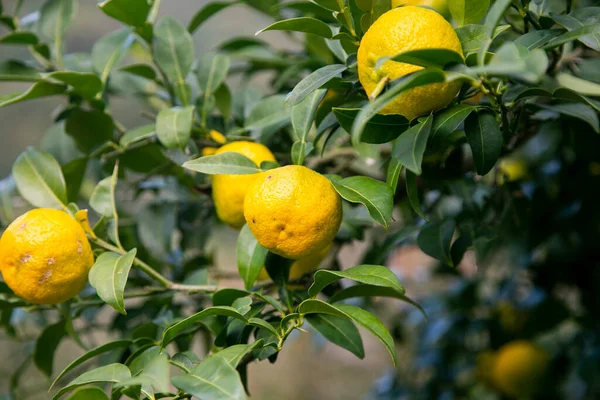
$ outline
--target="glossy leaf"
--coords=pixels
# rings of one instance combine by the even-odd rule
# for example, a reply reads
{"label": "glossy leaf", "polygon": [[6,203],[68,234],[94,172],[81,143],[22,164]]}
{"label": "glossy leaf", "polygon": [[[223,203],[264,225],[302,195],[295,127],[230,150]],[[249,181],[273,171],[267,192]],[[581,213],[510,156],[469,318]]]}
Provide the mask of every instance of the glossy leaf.
{"label": "glossy leaf", "polygon": [[206,103],[208,97],[213,95],[225,79],[228,73],[230,64],[230,58],[226,55],[211,53],[205,53],[199,61],[197,71],[198,82],[200,87],[204,94],[203,95]]}
{"label": "glossy leaf", "polygon": [[303,100],[292,107],[292,115],[291,120],[294,133],[297,139],[301,141],[306,141],[311,128],[313,125],[317,107],[325,95],[327,89],[320,89],[314,91]]}
{"label": "glossy leaf", "polygon": [[12,168],[12,175],[16,185],[20,193],[28,202],[37,207],[63,208],[67,201],[66,184],[59,163],[48,153],[39,151],[30,147],[17,158]]}
{"label": "glossy leaf", "polygon": [[85,153],[90,153],[113,138],[114,126],[112,118],[107,114],[99,110],[87,110],[78,108],[71,111],[68,116],[65,125],[65,132],[74,139],[78,149]]}
{"label": "glossy leaf", "polygon": [[239,374],[224,358],[217,356],[212,356],[202,362],[187,375],[173,377],[172,382],[175,387],[198,398],[205,400],[243,400],[247,399]]}
{"label": "glossy leaf", "polygon": [[452,220],[448,220],[443,222],[432,222],[423,227],[417,239],[418,245],[422,251],[430,256],[443,262],[448,265],[453,266],[450,250],[455,227],[455,222]]}
{"label": "glossy leaf", "polygon": [[314,282],[309,289],[309,295],[314,297],[326,287],[332,283],[343,278],[349,279],[360,283],[392,289],[401,294],[405,294],[405,290],[394,273],[386,267],[374,265],[359,265],[343,271],[318,270],[314,275]]}
{"label": "glossy leaf", "polygon": [[188,161],[182,165],[183,167],[194,171],[212,175],[217,174],[237,174],[241,175],[246,174],[253,174],[261,171],[252,160],[238,153],[228,152],[215,155],[202,157],[194,160]]}
{"label": "glossy leaf", "polygon": [[194,16],[190,22],[188,26],[188,31],[193,34],[203,23],[217,13],[229,7],[230,6],[238,4],[237,0],[232,2],[211,2],[207,4],[199,10],[197,12]]}
{"label": "glossy leaf", "polygon": [[58,59],[62,59],[63,47],[63,39],[72,22],[77,11],[77,2],[74,0],[50,0],[45,2],[41,9],[37,25],[38,34],[49,43],[52,43],[54,56]]}
{"label": "glossy leaf", "polygon": [[433,116],[431,115],[424,120],[409,129],[405,132],[395,141],[392,154],[403,165],[409,170],[413,172],[417,175],[420,175],[422,171],[421,165],[433,123]]}
{"label": "glossy leaf", "polygon": [[245,225],[240,232],[237,242],[237,258],[238,270],[244,282],[246,289],[250,289],[254,284],[264,265],[268,251],[268,250],[258,243],[250,231],[247,225]]}
{"label": "glossy leaf", "polygon": [[65,93],[67,89],[67,85],[53,83],[45,81],[38,81],[33,84],[26,92],[0,97],[0,108],[9,105],[28,100],[31,100]]}
{"label": "glossy leaf", "polygon": [[416,180],[416,175],[412,172],[410,170],[406,170],[406,190],[410,205],[417,215],[418,215],[425,220],[428,220],[420,206],[419,195]]}
{"label": "glossy leaf", "polygon": [[333,34],[330,27],[325,23],[312,17],[299,17],[295,18],[279,21],[272,24],[256,33],[257,35],[266,31],[280,30],[281,31],[294,31],[314,34],[328,39],[332,38]]}
{"label": "glossy leaf", "polygon": [[126,148],[133,144],[152,137],[156,135],[155,124],[150,124],[148,125],[144,125],[134,129],[126,132],[121,138],[119,143],[122,147]]}
{"label": "glossy leaf", "polygon": [[473,153],[473,159],[478,174],[483,176],[490,172],[493,167],[500,156],[502,150],[503,138],[496,118],[496,114],[489,111],[483,110],[475,113],[471,113],[467,118],[465,122],[465,130],[468,141]]}
{"label": "glossy leaf", "polygon": [[52,376],[54,357],[55,353],[61,341],[64,337],[66,333],[65,328],[65,321],[63,319],[57,323],[46,326],[36,341],[33,355],[33,359],[35,364],[42,372],[48,376]]}
{"label": "glossy leaf", "polygon": [[107,396],[103,390],[97,387],[87,387],[85,388],[81,388],[74,390],[72,394],[66,400],[109,400],[108,396]]}
{"label": "glossy leaf", "polygon": [[415,65],[421,66],[426,68],[431,67],[435,67],[442,68],[447,65],[455,63],[462,64],[464,61],[462,55],[451,50],[445,49],[418,49],[403,52],[394,56],[384,57],[380,57],[377,61],[375,69],[379,69],[388,61],[400,62]]}
{"label": "glossy leaf", "polygon": [[180,321],[172,325],[165,330],[162,338],[161,345],[163,348],[182,332],[202,322],[204,318],[217,315],[231,317],[239,320],[247,324],[247,319],[236,310],[235,308],[226,306],[213,306]]}
{"label": "glossy leaf", "polygon": [[115,182],[113,182],[113,176],[104,179],[97,184],[90,198],[90,206],[99,214],[105,217],[111,218],[116,211],[114,198]]}
{"label": "glossy leaf", "polygon": [[89,276],[90,283],[96,290],[100,298],[121,314],[126,315],[124,304],[124,292],[130,270],[136,255],[138,249],[134,249],[123,255],[111,252],[102,253],[97,259],[90,271]]}
{"label": "glossy leaf", "polygon": [[346,71],[348,67],[343,64],[335,64],[322,67],[316,70],[301,80],[287,96],[285,101],[290,105],[295,105],[302,101],[305,97],[331,80],[336,77],[340,77],[342,72]]}
{"label": "glossy leaf", "polygon": [[493,39],[501,33],[511,28],[509,25],[503,25],[496,27],[492,37],[488,37],[485,26],[481,25],[469,24],[455,30],[461,42],[462,48],[465,55],[476,52],[478,51],[484,41]]}
{"label": "glossy leaf", "polygon": [[600,123],[598,113],[593,108],[586,104],[568,103],[564,103],[562,104],[556,104],[550,105],[538,104],[539,107],[567,116],[579,119],[590,125],[596,133],[600,133]]}
{"label": "glossy leaf", "polygon": [[434,116],[432,129],[431,130],[430,141],[438,143],[442,142],[456,130],[472,112],[476,110],[476,107],[464,104],[458,104],[448,108]]}
{"label": "glossy leaf", "polygon": [[144,24],[152,7],[153,1],[143,0],[105,0],[97,6],[107,15],[125,24],[135,26],[140,26]]}
{"label": "glossy leaf", "polygon": [[51,79],[59,81],[73,87],[73,92],[87,99],[92,99],[102,88],[102,83],[96,75],[91,73],[70,72],[59,72],[61,71],[51,73],[45,76],[46,79]]}
{"label": "glossy leaf", "polygon": [[460,27],[468,24],[474,24],[480,22],[485,17],[491,2],[488,0],[454,0],[447,3],[451,14],[454,20]]}
{"label": "glossy leaf", "polygon": [[73,380],[66,386],[56,393],[52,400],[57,400],[64,394],[71,390],[84,385],[96,383],[106,383],[104,382],[116,383],[130,378],[131,374],[128,368],[122,364],[115,363],[113,364],[105,365],[89,371],[85,372]]}
{"label": "glossy leaf", "polygon": [[230,346],[219,351],[214,356],[223,358],[234,368],[236,368],[245,355],[256,349],[259,349],[263,347],[264,342],[261,338],[250,344],[246,344],[236,345]]}
{"label": "glossy leaf", "polygon": [[305,316],[306,321],[318,332],[331,342],[351,352],[359,358],[363,359],[365,355],[361,336],[358,330],[351,320],[346,317],[317,313],[319,314],[310,314]]}
{"label": "glossy leaf", "polygon": [[[556,22],[570,31],[574,31],[582,27],[595,25],[599,29],[600,13],[600,7],[587,7],[585,8],[578,8],[571,13],[566,15],[556,14],[552,13],[551,16]],[[597,31],[593,33],[580,36],[577,39],[589,47],[597,51],[600,51],[600,32]]]}
{"label": "glossy leaf", "polygon": [[73,361],[68,365],[65,368],[55,379],[50,387],[50,391],[54,387],[57,382],[67,373],[83,363],[88,360],[98,355],[102,354],[118,349],[126,348],[133,344],[132,340],[123,339],[112,342],[107,343],[97,347],[85,353]]}
{"label": "glossy leaf", "polygon": [[0,37],[0,44],[4,44],[27,45],[33,45],[37,44],[38,40],[37,36],[31,32],[12,32]]}
{"label": "glossy leaf", "polygon": [[260,138],[264,141],[280,129],[288,125],[291,121],[291,108],[285,102],[285,97],[281,95],[274,95],[261,100],[251,111],[246,119],[245,130],[250,131],[254,137]]}
{"label": "glossy leaf", "polygon": [[[358,138],[360,142],[376,144],[386,143],[395,139],[409,127],[409,122],[403,115],[395,114],[376,114],[373,118],[368,121]],[[351,132],[353,124],[361,109],[357,108],[338,108],[334,107],[333,111],[337,120],[340,124],[347,132]]]}
{"label": "glossy leaf", "polygon": [[93,68],[100,76],[102,82],[106,83],[112,69],[120,63],[128,50],[134,42],[134,37],[131,32],[131,28],[124,28],[110,33],[98,40],[93,46],[91,55]]}
{"label": "glossy leaf", "polygon": [[156,121],[156,133],[159,140],[166,148],[173,148],[184,149],[187,145],[190,138],[193,125],[195,108],[194,106],[188,106],[186,107],[176,107],[161,110],[158,115]]}
{"label": "glossy leaf", "polygon": [[367,209],[372,218],[378,223],[387,228],[391,222],[393,209],[393,193],[389,185],[385,183],[369,177],[361,176],[354,176],[348,178],[331,181],[334,187],[341,197],[350,202],[363,204]]}

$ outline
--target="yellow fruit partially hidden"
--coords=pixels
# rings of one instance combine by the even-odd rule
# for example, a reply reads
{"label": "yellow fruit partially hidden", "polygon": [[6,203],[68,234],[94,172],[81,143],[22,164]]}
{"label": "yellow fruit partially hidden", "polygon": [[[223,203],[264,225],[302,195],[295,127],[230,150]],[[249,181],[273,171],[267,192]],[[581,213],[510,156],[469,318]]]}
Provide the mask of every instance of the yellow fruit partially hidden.
{"label": "yellow fruit partially hidden", "polygon": [[499,186],[501,186],[508,182],[512,182],[517,181],[526,177],[528,173],[528,169],[527,165],[524,160],[506,158],[499,161],[497,167],[498,171],[498,175],[497,180]]}
{"label": "yellow fruit partially hidden", "polygon": [[333,241],[342,221],[342,200],[328,179],[322,175],[305,167],[293,165],[270,170],[261,175],[248,191],[244,206],[244,215],[249,228],[259,243],[275,254],[291,259],[300,259],[321,250]]}
{"label": "yellow fruit partially hidden", "polygon": [[[392,56],[411,50],[435,48],[448,49],[463,55],[460,41],[452,26],[438,13],[430,9],[412,6],[408,6],[393,9],[385,13],[371,26],[362,39],[358,52],[358,72],[360,81],[367,94],[371,95],[382,79],[394,80],[422,69],[422,67],[404,63],[388,61],[376,71],[376,63],[379,58],[387,56]],[[460,82],[429,84],[411,89],[405,92],[380,111],[384,114],[401,114],[412,120],[417,117],[445,107],[454,99],[461,86]]]}
{"label": "yellow fruit partially hidden", "polygon": [[55,304],[65,302],[79,293],[88,282],[88,273],[94,262],[92,250],[85,233],[83,229],[75,219],[65,212],[52,209],[35,209],[24,214],[13,221],[4,232],[0,240],[0,270],[6,283],[16,295],[32,303],[39,304]]}
{"label": "yellow fruit partially hidden", "polygon": [[392,8],[403,6],[424,6],[432,8],[444,16],[448,16],[449,12],[448,5],[446,0],[392,0]]}
{"label": "yellow fruit partially hidden", "polygon": [[[246,194],[249,188],[261,174],[252,174],[248,175],[214,175],[212,178],[212,194],[218,216],[220,220],[226,223],[234,228],[239,229],[245,224],[243,207]],[[215,154],[220,154],[228,152],[233,152],[241,154],[247,157],[259,166],[264,161],[275,161],[275,158],[269,149],[264,145],[247,141],[236,141],[223,146],[216,151]]]}
{"label": "yellow fruit partially hidden", "polygon": [[[289,280],[298,279],[307,274],[317,269],[319,266],[327,256],[332,246],[332,243],[320,250],[307,256],[294,261],[290,267]],[[260,272],[257,280],[268,280],[270,278],[265,268],[263,268]]]}
{"label": "yellow fruit partially hidden", "polygon": [[523,340],[517,340],[504,345],[497,353],[492,374],[493,385],[506,395],[515,398],[529,398],[537,392],[547,369],[549,360],[545,351],[531,342]]}

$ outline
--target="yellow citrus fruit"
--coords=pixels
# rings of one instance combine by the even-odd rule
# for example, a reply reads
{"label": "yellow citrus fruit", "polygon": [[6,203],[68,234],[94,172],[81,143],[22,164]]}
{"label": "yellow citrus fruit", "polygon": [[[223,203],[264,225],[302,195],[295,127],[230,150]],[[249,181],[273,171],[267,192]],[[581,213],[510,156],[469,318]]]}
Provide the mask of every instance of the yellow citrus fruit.
{"label": "yellow citrus fruit", "polygon": [[342,200],[328,179],[320,174],[302,166],[291,165],[267,171],[258,179],[248,191],[244,206],[244,215],[249,228],[259,243],[272,252],[290,259],[299,259],[321,250],[333,241],[342,221]]}
{"label": "yellow citrus fruit", "polygon": [[501,186],[508,182],[513,182],[524,178],[527,176],[528,170],[526,163],[522,160],[505,158],[507,159],[500,160],[498,164],[498,176],[497,183]]}
{"label": "yellow citrus fruit", "polygon": [[422,6],[429,7],[436,10],[436,11],[445,16],[449,15],[448,5],[446,0],[392,0],[392,8],[403,6]]}
{"label": "yellow citrus fruit", "polygon": [[80,292],[88,281],[88,273],[94,262],[93,253],[83,228],[67,212],[51,209],[36,209],[23,214],[12,222],[5,231],[0,240],[0,269],[5,282],[19,297],[36,304],[56,304],[69,300]]}
{"label": "yellow citrus fruit", "polygon": [[[290,268],[289,280],[299,279],[306,274],[317,269],[322,262],[327,256],[333,244],[330,244],[319,251],[318,251],[305,257],[295,260],[292,264]],[[268,280],[270,278],[265,268],[263,268],[258,276],[258,280]]]}
{"label": "yellow citrus fruit", "polygon": [[216,147],[212,147],[208,146],[210,147],[204,147],[202,150],[201,155],[203,156],[207,156],[214,155],[218,149]]}
{"label": "yellow citrus fruit", "polygon": [[545,374],[549,362],[548,357],[544,350],[529,341],[523,340],[517,340],[504,345],[497,353],[492,372],[493,385],[506,395],[515,398],[529,398],[536,393]]}
{"label": "yellow citrus fruit", "polygon": [[[212,178],[212,194],[218,216],[220,220],[237,229],[241,228],[245,223],[243,210],[245,197],[248,189],[261,174],[251,174],[249,175],[214,175]],[[247,157],[259,166],[264,161],[276,161],[270,150],[264,145],[252,142],[244,141],[236,141],[223,146],[218,149],[214,154],[220,154],[228,152],[233,152],[241,154]]]}
{"label": "yellow citrus fruit", "polygon": [[217,143],[220,144],[225,144],[227,140],[225,136],[219,132],[215,130],[211,130],[209,134],[210,139],[211,139]]}
{"label": "yellow citrus fruit", "polygon": [[[393,56],[406,51],[433,48],[439,48],[452,50],[462,55],[462,50],[460,40],[451,25],[438,13],[430,9],[412,6],[407,6],[393,9],[385,13],[371,26],[362,39],[358,52],[358,72],[360,81],[367,94],[371,95],[382,79],[394,80],[422,69],[422,67],[404,63],[389,61],[378,69],[374,68],[378,59],[387,56]],[[461,88],[461,82],[451,82],[449,83],[433,83],[411,89],[402,94],[380,111],[384,114],[401,114],[410,119],[444,108],[450,103]]]}

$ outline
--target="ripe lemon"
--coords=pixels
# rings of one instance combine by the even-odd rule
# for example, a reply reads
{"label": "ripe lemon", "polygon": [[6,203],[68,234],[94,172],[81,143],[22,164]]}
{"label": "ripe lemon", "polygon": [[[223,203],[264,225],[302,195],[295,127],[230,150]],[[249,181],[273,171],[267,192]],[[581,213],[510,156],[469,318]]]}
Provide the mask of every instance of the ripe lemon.
{"label": "ripe lemon", "polygon": [[321,250],[332,242],[340,226],[342,219],[342,200],[327,178],[305,167],[293,165],[274,169],[266,172],[256,181],[248,191],[244,205],[244,215],[249,228],[259,243],[275,254],[291,259],[299,259]]}
{"label": "ripe lemon", "polygon": [[508,182],[512,182],[520,180],[528,176],[528,168],[526,163],[522,160],[512,158],[506,158],[499,161],[497,167],[498,171],[498,175],[497,180],[499,186],[501,186]]}
{"label": "ripe lemon", "polygon": [[[295,260],[290,267],[289,280],[299,279],[306,274],[317,269],[319,266],[327,256],[333,244],[330,244],[319,251],[318,251],[305,257]],[[265,268],[263,268],[258,276],[258,280],[268,280],[270,278]]]}
{"label": "ripe lemon", "polygon": [[449,16],[449,11],[448,6],[446,0],[392,0],[392,9],[401,6],[424,6],[429,7],[434,9],[441,14],[445,16]]}
{"label": "ripe lemon", "polygon": [[515,398],[529,398],[536,393],[539,386],[548,366],[548,357],[544,350],[540,348],[531,342],[523,340],[519,340],[508,343],[498,350],[492,373],[492,379],[495,386],[502,392],[508,396]]}
{"label": "ripe lemon", "polygon": [[[243,210],[245,197],[248,189],[252,184],[261,174],[252,174],[248,175],[214,175],[212,178],[212,194],[218,216],[220,220],[237,229],[241,228],[245,223]],[[249,158],[259,166],[263,161],[276,161],[270,150],[264,145],[252,142],[244,141],[236,141],[223,146],[216,151],[215,154],[221,154],[227,152],[232,152],[239,153]]]}
{"label": "ripe lemon", "polygon": [[[440,48],[452,50],[462,55],[462,49],[460,41],[452,26],[438,13],[430,9],[412,6],[407,6],[393,9],[385,13],[371,26],[362,39],[358,52],[358,72],[360,81],[367,94],[371,95],[382,79],[394,80],[424,68],[410,64],[388,61],[376,71],[376,62],[380,57],[393,56],[406,51],[419,49]],[[445,107],[450,103],[461,88],[461,82],[451,82],[449,83],[435,83],[410,89],[402,94],[380,111],[384,114],[401,114],[411,119]]]}
{"label": "ripe lemon", "polygon": [[94,262],[92,250],[82,227],[67,212],[51,209],[35,209],[24,214],[13,221],[4,232],[0,240],[0,269],[5,282],[19,297],[36,304],[56,304],[66,301],[78,294],[87,283],[89,271]]}

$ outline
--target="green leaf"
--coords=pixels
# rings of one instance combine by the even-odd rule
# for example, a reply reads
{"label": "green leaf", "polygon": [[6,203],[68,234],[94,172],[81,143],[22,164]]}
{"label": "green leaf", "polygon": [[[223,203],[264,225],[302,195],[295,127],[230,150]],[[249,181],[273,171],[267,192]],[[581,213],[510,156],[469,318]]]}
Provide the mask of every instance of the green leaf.
{"label": "green leaf", "polygon": [[560,86],[569,89],[582,95],[595,96],[600,96],[600,84],[588,81],[574,76],[566,73],[560,73],[556,75],[556,79]]}
{"label": "green leaf", "polygon": [[70,72],[62,72],[58,71],[45,75],[44,78],[56,80],[66,84],[73,88],[73,92],[88,100],[93,98],[102,88],[102,83],[96,75],[91,73]]}
{"label": "green leaf", "polygon": [[349,68],[344,64],[334,64],[322,67],[316,70],[301,80],[287,96],[285,101],[290,105],[295,105],[301,102],[305,97],[331,80],[336,77],[340,77],[342,73]]}
{"label": "green leaf", "polygon": [[412,88],[431,83],[441,82],[445,82],[445,75],[442,71],[434,69],[426,69],[409,75],[396,81],[392,87],[367,105],[360,111],[354,122],[352,130],[352,142],[355,144],[359,143],[362,132],[365,128],[366,124],[382,109],[396,98],[400,94]]}
{"label": "green leaf", "polygon": [[476,169],[479,175],[486,175],[493,168],[501,154],[503,142],[502,132],[500,130],[495,113],[485,110],[481,110],[470,114],[465,121],[465,131],[467,139],[472,151]]}
{"label": "green leaf", "polygon": [[15,94],[4,96],[0,96],[0,108],[9,105],[28,100],[57,95],[65,93],[67,89],[67,86],[60,84],[51,83],[46,81],[37,81],[28,90],[22,93]]}
{"label": "green leaf", "polygon": [[333,306],[350,316],[353,321],[369,331],[379,339],[389,352],[395,367],[398,364],[394,345],[394,340],[382,322],[372,314],[356,306],[343,304]]}
{"label": "green leaf", "polygon": [[455,0],[447,2],[451,14],[458,26],[463,26],[469,24],[475,24],[481,21],[485,17],[491,2],[488,0]]}
{"label": "green leaf", "polygon": [[89,202],[91,207],[99,214],[110,219],[116,211],[114,197],[115,186],[113,180],[113,175],[104,179],[97,184],[93,191]]}
{"label": "green leaf", "polygon": [[455,222],[452,220],[448,220],[443,222],[432,222],[423,227],[417,239],[418,245],[422,251],[430,256],[443,262],[448,265],[453,266],[450,250],[455,227]]}
{"label": "green leaf", "polygon": [[189,105],[191,100],[187,91],[185,80],[191,68],[194,58],[194,47],[192,37],[182,24],[172,17],[168,16],[161,19],[154,28],[154,40],[153,49],[155,61],[172,83],[179,98],[184,105]]}
{"label": "green leaf", "polygon": [[425,215],[421,208],[419,198],[417,185],[416,180],[416,175],[412,172],[410,170],[406,170],[406,189],[409,202],[413,210],[422,218],[427,221],[429,219]]}
{"label": "green leaf", "polygon": [[153,1],[143,0],[105,0],[97,6],[107,15],[125,24],[137,27],[144,25],[145,22],[152,7]]}
{"label": "green leaf", "polygon": [[514,43],[508,42],[503,45],[498,49],[488,65],[481,67],[472,68],[470,73],[481,74],[486,74],[496,76],[504,76],[532,83],[536,83],[543,78],[549,65],[549,61],[545,51],[538,49],[530,51],[523,47],[517,47]]}
{"label": "green leaf", "polygon": [[258,35],[263,32],[276,30],[283,31],[294,31],[314,34],[328,39],[332,38],[333,34],[330,27],[325,23],[312,17],[300,17],[279,21],[274,23],[256,33]]}
{"label": "green leaf", "polygon": [[315,3],[322,7],[331,11],[343,11],[340,8],[340,3],[337,2],[337,0],[314,0],[314,4]]}
{"label": "green leaf", "polygon": [[133,377],[115,384],[113,387],[115,389],[140,385],[142,394],[151,399],[154,394],[154,389],[163,393],[169,391],[169,369],[168,354],[157,346],[149,348],[131,362],[130,367]]}
{"label": "green leaf", "polygon": [[325,287],[338,280],[344,278],[352,280],[361,283],[392,289],[400,294],[404,294],[405,290],[394,273],[386,267],[374,265],[359,265],[343,271],[318,270],[314,275],[314,282],[309,289],[309,295],[314,297],[320,293]]}
{"label": "green leaf", "polygon": [[493,39],[495,30],[503,16],[505,15],[506,11],[511,4],[511,0],[496,0],[487,14],[483,23],[486,29],[487,36]]}
{"label": "green leaf", "polygon": [[415,65],[421,66],[426,68],[433,67],[443,68],[447,65],[456,63],[463,64],[464,62],[462,55],[451,50],[445,49],[419,49],[415,50],[411,50],[400,53],[394,56],[385,57],[381,57],[377,60],[375,69],[379,69],[388,61],[400,62]]}
{"label": "green leaf", "polygon": [[334,315],[322,314],[310,314],[305,316],[306,321],[318,332],[331,342],[349,351],[362,360],[364,357],[364,348],[360,334],[354,323],[347,318]]}
{"label": "green leaf", "polygon": [[392,8],[392,4],[391,0],[372,0],[371,13],[371,23],[375,22],[379,17],[388,11]]}
{"label": "green leaf", "polygon": [[109,400],[108,396],[107,396],[103,390],[97,387],[89,387],[85,388],[80,388],[75,390],[66,400]]}
{"label": "green leaf", "polygon": [[213,306],[180,321],[172,325],[165,330],[161,341],[161,345],[163,348],[182,332],[199,323],[203,322],[204,319],[208,317],[217,315],[231,317],[246,323],[248,322],[246,318],[238,312],[235,308],[226,306]]}
{"label": "green leaf", "polygon": [[88,154],[90,153],[113,138],[114,124],[112,118],[105,113],[99,110],[86,110],[78,108],[70,112],[66,121],[65,128],[66,133],[74,139],[79,149],[83,152]]}
{"label": "green leaf", "polygon": [[59,163],[48,153],[39,151],[30,147],[20,155],[12,166],[12,175],[19,192],[28,202],[37,207],[60,208],[64,208],[67,201],[66,185]]}
{"label": "green leaf", "polygon": [[476,107],[464,104],[458,104],[448,108],[434,116],[432,130],[431,128],[430,142],[439,143],[444,143],[445,139],[453,134],[470,114],[477,109]]}
{"label": "green leaf", "polygon": [[525,47],[529,50],[532,50],[543,47],[545,45],[550,41],[555,38],[559,36],[563,31],[559,29],[554,29],[550,30],[540,30],[532,31],[517,38],[514,42],[515,45]]}
{"label": "green leaf", "polygon": [[223,358],[234,368],[236,368],[245,355],[256,349],[259,349],[263,347],[264,342],[261,338],[250,344],[246,344],[236,345],[230,346],[221,350],[212,356]]}
{"label": "green leaf", "polygon": [[230,121],[232,114],[232,94],[227,85],[224,83],[217,88],[218,89],[214,92],[215,104],[221,113],[225,121]]}
{"label": "green leaf", "polygon": [[232,2],[211,2],[207,4],[198,11],[194,16],[190,22],[188,26],[188,31],[193,34],[204,22],[217,13],[225,9],[230,6],[235,5],[240,3],[237,0]]}
{"label": "green leaf", "polygon": [[179,389],[196,397],[205,400],[243,400],[247,399],[242,382],[238,373],[225,359],[217,355],[210,357],[202,362],[187,375],[181,376],[176,376],[172,378],[172,384]]}
{"label": "green leaf", "polygon": [[[77,2],[74,0],[50,0],[45,2],[40,11],[40,15],[37,24],[38,34],[47,42],[52,44],[53,54],[57,60],[62,59],[63,45],[63,38],[71,24],[77,11]],[[63,67],[59,65],[59,68]]]}
{"label": "green leaf", "polygon": [[126,148],[133,144],[152,137],[156,135],[155,125],[152,124],[141,126],[125,133],[121,138],[119,143],[122,147]]}
{"label": "green leaf", "polygon": [[230,64],[230,58],[224,55],[212,53],[207,53],[200,59],[197,71],[198,83],[203,93],[202,120],[206,121],[208,115],[213,104],[212,97],[222,84],[227,76]]}
{"label": "green leaf", "polygon": [[[367,123],[358,138],[360,142],[375,144],[387,143],[395,139],[409,127],[409,122],[403,115],[395,114],[376,114]],[[361,109],[357,108],[340,108],[334,107],[332,110],[336,118],[344,130],[351,133],[353,124]]]}
{"label": "green leaf", "polygon": [[493,39],[501,33],[510,28],[510,25],[505,25],[499,26],[495,29],[492,38],[488,37],[485,26],[471,24],[455,29],[462,46],[463,54],[476,53],[485,41]]}
{"label": "green leaf", "polygon": [[306,140],[314,121],[317,108],[319,104],[325,95],[327,89],[320,89],[314,91],[303,100],[292,107],[292,113],[291,120],[294,133],[297,139],[301,141],[306,141]]}
{"label": "green leaf", "polygon": [[598,114],[593,108],[585,104],[571,103],[565,103],[561,104],[555,104],[551,105],[535,104],[540,107],[560,114],[579,119],[589,124],[593,128],[596,133],[600,133],[600,126]]}
{"label": "green leaf", "polygon": [[308,142],[301,140],[297,140],[295,143],[294,141],[291,151],[292,162],[296,165],[303,165],[306,157],[314,150],[314,146],[312,142]]}
{"label": "green leaf", "polygon": [[91,55],[93,68],[100,76],[102,82],[106,84],[111,70],[122,61],[127,51],[135,41],[130,28],[124,28],[108,34],[99,39],[93,46]]}
{"label": "green leaf", "polygon": [[393,289],[377,286],[362,284],[356,284],[348,287],[336,293],[329,299],[330,303],[336,303],[347,299],[361,297],[386,297],[400,299],[418,308],[427,319],[427,316],[423,308],[417,303],[405,295],[400,293]]}
{"label": "green leaf", "polygon": [[247,225],[244,225],[240,232],[237,242],[237,262],[239,274],[244,282],[246,289],[250,289],[254,284],[264,265],[268,251],[267,249],[260,245],[252,234]]}
{"label": "green leaf", "polygon": [[89,276],[90,283],[96,290],[100,298],[105,302],[113,307],[119,313],[126,315],[124,304],[124,292],[130,270],[138,249],[134,249],[123,255],[111,252],[102,253],[97,259],[90,271]]}
{"label": "green leaf", "polygon": [[[596,28],[600,28],[600,7],[586,7],[584,8],[577,8],[572,13],[565,15],[550,13],[551,17],[559,24],[571,32],[586,26],[596,26]],[[597,51],[600,51],[600,33],[597,29],[596,32],[590,34],[579,36],[577,39],[589,47]]]}
{"label": "green leaf", "polygon": [[0,44],[5,44],[26,45],[34,45],[38,43],[38,38],[34,33],[30,32],[22,32],[16,31],[18,32],[11,32],[0,37]]}
{"label": "green leaf", "polygon": [[178,148],[182,150],[186,147],[190,138],[193,125],[195,108],[194,106],[188,106],[186,107],[175,107],[168,109],[164,109],[159,112],[156,121],[156,133],[159,140],[166,148]]}
{"label": "green leaf", "polygon": [[350,202],[363,204],[367,209],[374,220],[386,228],[388,228],[392,218],[393,206],[393,193],[389,185],[385,183],[369,177],[361,176],[354,176],[348,178],[331,181],[334,187],[341,197]]}
{"label": "green leaf", "polygon": [[282,128],[288,125],[291,121],[291,108],[285,104],[285,96],[281,95],[274,95],[261,100],[252,110],[246,119],[245,130],[250,131],[254,137],[261,138],[264,143],[270,136]]}
{"label": "green leaf", "polygon": [[40,76],[39,72],[35,69],[19,61],[13,60],[7,60],[5,61],[0,61],[0,81],[22,81],[35,82],[39,80]]}
{"label": "green leaf", "polygon": [[60,379],[69,372],[86,361],[98,355],[106,353],[114,350],[129,347],[134,343],[130,340],[126,339],[122,339],[104,344],[93,349],[87,352],[73,361],[56,377],[49,389],[50,391]]}
{"label": "green leaf", "polygon": [[245,290],[230,288],[225,288],[218,291],[214,293],[212,297],[212,301],[214,306],[231,306],[236,299],[250,295],[250,292]]}
{"label": "green leaf", "polygon": [[600,24],[589,24],[570,31],[553,39],[549,42],[542,48],[545,50],[550,50],[562,45],[568,42],[579,39],[582,37],[596,35],[600,33]]}
{"label": "green leaf", "polygon": [[49,325],[42,331],[41,335],[37,338],[33,355],[33,360],[35,364],[42,372],[48,376],[52,375],[54,356],[57,349],[66,332],[65,329],[65,321],[62,320],[55,324]]}
{"label": "green leaf", "polygon": [[593,108],[598,112],[600,112],[600,101],[591,99],[587,97],[568,89],[563,88],[559,88],[554,91],[553,96],[557,98],[573,100],[578,102],[587,104]]}
{"label": "green leaf", "polygon": [[386,181],[392,190],[392,194],[396,193],[398,183],[401,173],[403,167],[396,157],[391,157],[387,170],[387,176]]}
{"label": "green leaf", "polygon": [[107,382],[116,383],[130,378],[131,374],[128,368],[122,364],[114,363],[85,372],[73,380],[66,386],[56,393],[52,400],[57,400],[64,394],[71,390],[84,385],[96,383],[103,383]]}
{"label": "green leaf", "polygon": [[157,79],[157,74],[155,70],[152,66],[145,64],[142,63],[138,64],[131,64],[122,67],[118,70],[124,72],[144,78],[151,80]]}
{"label": "green leaf", "polygon": [[227,152],[220,154],[202,157],[194,160],[188,161],[183,164],[183,167],[201,173],[213,175],[218,174],[231,174],[235,175],[252,174],[257,173],[261,171],[252,160],[239,153]]}
{"label": "green leaf", "polygon": [[422,162],[433,123],[433,117],[431,114],[423,121],[404,132],[394,143],[392,155],[397,158],[402,165],[419,176],[422,171]]}
{"label": "green leaf", "polygon": [[281,336],[280,335],[273,325],[268,322],[258,318],[249,318],[248,323],[249,325],[264,329],[272,334],[277,337]]}

